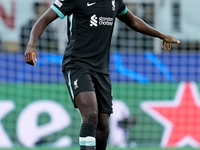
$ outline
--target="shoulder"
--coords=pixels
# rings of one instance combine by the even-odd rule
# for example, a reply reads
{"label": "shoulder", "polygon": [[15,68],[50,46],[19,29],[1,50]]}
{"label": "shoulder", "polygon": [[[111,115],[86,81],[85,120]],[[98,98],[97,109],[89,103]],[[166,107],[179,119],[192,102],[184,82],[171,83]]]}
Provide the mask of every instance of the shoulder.
{"label": "shoulder", "polygon": [[62,7],[63,5],[67,5],[77,3],[77,0],[55,0],[54,4],[58,6],[58,7]]}

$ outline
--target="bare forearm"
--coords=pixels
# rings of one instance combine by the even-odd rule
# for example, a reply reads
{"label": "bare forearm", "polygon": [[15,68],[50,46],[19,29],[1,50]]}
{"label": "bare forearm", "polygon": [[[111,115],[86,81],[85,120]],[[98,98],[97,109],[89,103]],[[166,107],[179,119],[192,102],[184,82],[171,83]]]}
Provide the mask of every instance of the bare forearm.
{"label": "bare forearm", "polygon": [[143,34],[148,35],[153,37],[157,37],[161,39],[164,39],[165,37],[165,35],[161,33],[146,23],[141,19],[134,15],[133,14],[129,9],[126,14],[121,16],[118,16],[119,19],[124,22],[128,26],[132,29]]}
{"label": "bare forearm", "polygon": [[175,36],[171,36],[166,34],[163,34],[158,31],[146,23],[141,19],[132,14],[132,13],[129,9],[125,14],[120,16],[119,14],[118,19],[125,23],[126,23],[126,25],[130,27],[132,29],[143,34],[148,35],[150,36],[159,38],[163,40],[162,46],[165,50],[166,49],[170,50],[171,48],[172,43],[176,43],[177,44],[181,42],[178,40],[174,40],[175,38]]}
{"label": "bare forearm", "polygon": [[35,24],[32,29],[31,32],[29,42],[27,46],[30,47],[35,47],[36,43],[44,31],[47,26],[53,21],[58,18],[57,14],[52,10],[51,9],[50,7],[39,19]]}
{"label": "bare forearm", "polygon": [[134,23],[130,24],[127,24],[130,28],[134,30],[143,34],[150,35],[148,36],[156,37],[162,39],[166,38],[165,37],[165,35],[161,33],[149,25],[139,18],[137,17],[135,17],[134,20],[135,20]]}
{"label": "bare forearm", "polygon": [[35,60],[36,62],[38,57],[37,54],[37,50],[35,48],[36,43],[40,37],[47,26],[53,21],[57,18],[58,18],[58,16],[50,7],[39,19],[35,24],[32,29],[31,32],[29,42],[27,46],[27,48],[25,52],[24,58],[26,63],[32,65],[36,66]]}
{"label": "bare forearm", "polygon": [[48,24],[45,24],[43,20],[38,20],[33,27],[31,31],[30,38],[27,46],[31,47],[35,47],[36,43],[42,34],[45,29],[47,25]]}

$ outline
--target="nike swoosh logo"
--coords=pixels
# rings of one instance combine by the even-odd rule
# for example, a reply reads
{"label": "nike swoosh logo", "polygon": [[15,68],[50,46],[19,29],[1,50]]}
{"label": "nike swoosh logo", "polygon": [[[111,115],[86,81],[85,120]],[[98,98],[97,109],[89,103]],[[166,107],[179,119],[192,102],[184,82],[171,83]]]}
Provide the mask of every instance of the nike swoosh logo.
{"label": "nike swoosh logo", "polygon": [[95,142],[93,141],[91,142],[86,142],[86,146],[94,146],[95,144]]}
{"label": "nike swoosh logo", "polygon": [[87,3],[88,8],[89,7],[97,3],[95,2],[91,3]]}

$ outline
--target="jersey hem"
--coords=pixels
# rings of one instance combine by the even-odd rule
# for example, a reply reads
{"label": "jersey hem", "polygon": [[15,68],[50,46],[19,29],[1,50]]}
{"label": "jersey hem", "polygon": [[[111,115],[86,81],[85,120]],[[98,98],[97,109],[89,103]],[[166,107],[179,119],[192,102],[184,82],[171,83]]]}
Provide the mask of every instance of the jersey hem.
{"label": "jersey hem", "polygon": [[110,72],[108,71],[100,71],[97,69],[91,68],[93,67],[79,65],[73,65],[75,64],[72,65],[62,66],[62,71],[63,73],[66,69],[73,68],[77,68],[75,67],[79,68],[83,68],[87,70],[91,70],[99,73],[108,74],[109,76]]}

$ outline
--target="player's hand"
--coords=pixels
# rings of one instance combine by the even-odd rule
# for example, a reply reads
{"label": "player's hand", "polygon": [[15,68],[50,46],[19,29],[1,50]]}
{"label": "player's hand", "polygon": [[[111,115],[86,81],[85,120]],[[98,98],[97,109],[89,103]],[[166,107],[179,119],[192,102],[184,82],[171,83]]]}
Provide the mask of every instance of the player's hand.
{"label": "player's hand", "polygon": [[28,64],[35,66],[36,65],[35,61],[36,62],[38,58],[37,52],[35,48],[27,47],[27,48],[24,55],[25,62]]}
{"label": "player's hand", "polygon": [[166,50],[171,50],[172,45],[173,43],[178,44],[181,42],[178,40],[174,40],[176,37],[175,36],[165,35],[164,39],[163,37],[162,48]]}

